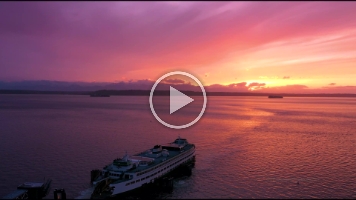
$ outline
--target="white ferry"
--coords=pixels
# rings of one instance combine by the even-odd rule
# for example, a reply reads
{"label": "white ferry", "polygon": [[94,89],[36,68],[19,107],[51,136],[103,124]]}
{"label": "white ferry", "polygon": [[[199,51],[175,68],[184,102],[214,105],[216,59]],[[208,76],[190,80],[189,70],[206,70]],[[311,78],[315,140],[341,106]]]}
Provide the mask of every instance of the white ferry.
{"label": "white ferry", "polygon": [[195,145],[188,143],[187,139],[185,139],[178,137],[174,142],[163,145],[157,145],[153,148],[135,155],[130,156],[126,153],[124,157],[120,159],[116,159],[111,163],[103,168],[97,178],[93,182],[95,187],[92,198],[104,195],[108,197],[111,197],[128,192],[141,187],[145,184],[153,183],[154,181],[170,172],[180,166],[195,160]]}

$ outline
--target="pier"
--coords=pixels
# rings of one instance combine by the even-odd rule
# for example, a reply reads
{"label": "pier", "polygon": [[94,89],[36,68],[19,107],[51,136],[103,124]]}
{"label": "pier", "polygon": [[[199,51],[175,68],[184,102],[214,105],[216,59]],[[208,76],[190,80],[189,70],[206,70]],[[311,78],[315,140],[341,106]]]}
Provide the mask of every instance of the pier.
{"label": "pier", "polygon": [[3,199],[41,199],[46,196],[48,195],[50,188],[52,180],[50,179],[45,182],[26,182],[18,186],[16,191],[13,192],[3,197]]}

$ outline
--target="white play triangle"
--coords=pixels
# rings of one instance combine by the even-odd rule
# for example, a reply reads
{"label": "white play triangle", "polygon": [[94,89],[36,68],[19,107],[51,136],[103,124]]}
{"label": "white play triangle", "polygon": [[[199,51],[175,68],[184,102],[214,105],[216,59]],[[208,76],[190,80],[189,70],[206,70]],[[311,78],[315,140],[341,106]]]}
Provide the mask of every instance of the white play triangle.
{"label": "white play triangle", "polygon": [[170,114],[171,114],[183,107],[190,103],[194,101],[195,100],[186,95],[174,88],[170,86]]}

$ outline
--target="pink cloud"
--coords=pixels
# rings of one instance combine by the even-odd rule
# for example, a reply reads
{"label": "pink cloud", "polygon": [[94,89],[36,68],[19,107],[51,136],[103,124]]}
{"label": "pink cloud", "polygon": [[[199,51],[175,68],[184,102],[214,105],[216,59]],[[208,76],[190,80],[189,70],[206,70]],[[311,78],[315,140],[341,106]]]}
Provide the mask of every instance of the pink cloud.
{"label": "pink cloud", "polygon": [[261,87],[267,85],[264,83],[253,82],[253,83],[248,84],[248,87]]}
{"label": "pink cloud", "polygon": [[186,82],[184,80],[178,79],[166,79],[168,80],[164,80],[164,82],[170,84],[168,83],[175,84],[183,84]]}
{"label": "pink cloud", "polygon": [[305,85],[285,85],[287,86],[270,87],[263,88],[259,90],[258,91],[258,92],[275,93],[310,93],[307,86]]}
{"label": "pink cloud", "polygon": [[232,87],[230,88],[239,87],[246,87],[246,84],[248,83],[244,82],[239,82],[241,83],[233,83],[228,85],[227,87]]}

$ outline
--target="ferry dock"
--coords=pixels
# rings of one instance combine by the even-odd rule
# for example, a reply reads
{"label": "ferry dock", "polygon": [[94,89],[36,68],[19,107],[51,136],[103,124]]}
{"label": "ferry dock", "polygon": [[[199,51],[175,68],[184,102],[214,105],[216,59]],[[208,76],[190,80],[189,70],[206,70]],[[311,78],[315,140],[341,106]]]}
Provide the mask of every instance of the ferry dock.
{"label": "ferry dock", "polygon": [[3,199],[41,199],[46,196],[47,196],[50,190],[52,180],[50,179],[49,179],[45,182],[26,182],[18,186],[17,188],[18,189],[13,192],[3,197]]}
{"label": "ferry dock", "polygon": [[[134,198],[138,199],[151,198],[156,198],[156,196],[163,192],[170,192],[174,189],[173,185],[174,179],[181,177],[188,176],[192,175],[192,169],[195,165],[195,157],[192,162],[188,163],[177,168],[164,176],[153,181],[152,183],[146,184],[141,187],[127,193],[113,197],[108,196],[103,189],[105,186],[103,183],[103,187],[98,187],[96,191],[95,190],[89,199],[111,199],[120,197],[123,198]],[[48,179],[47,181],[43,182],[26,182],[18,186],[16,190],[3,197],[2,199],[42,199],[48,195],[50,191],[51,187],[52,180]],[[54,199],[67,199],[65,189],[54,189],[53,194]],[[97,175],[97,170],[91,170],[91,182]]]}

